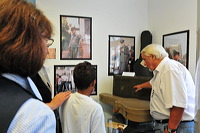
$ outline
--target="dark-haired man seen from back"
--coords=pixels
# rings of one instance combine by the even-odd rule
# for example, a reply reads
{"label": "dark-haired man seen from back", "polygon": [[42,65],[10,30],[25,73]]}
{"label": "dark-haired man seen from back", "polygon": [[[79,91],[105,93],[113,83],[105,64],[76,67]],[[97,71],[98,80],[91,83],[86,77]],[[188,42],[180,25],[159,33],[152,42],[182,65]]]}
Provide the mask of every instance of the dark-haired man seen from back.
{"label": "dark-haired man seen from back", "polygon": [[88,62],[84,62],[77,65],[76,64],[73,75],[75,86],[78,88],[78,92],[71,94],[70,98],[66,101],[65,101],[61,107],[60,111],[62,128],[64,133],[106,133],[105,129],[104,114],[101,105],[96,102],[91,98],[90,97],[91,92],[93,92],[96,82],[96,71],[95,67]]}

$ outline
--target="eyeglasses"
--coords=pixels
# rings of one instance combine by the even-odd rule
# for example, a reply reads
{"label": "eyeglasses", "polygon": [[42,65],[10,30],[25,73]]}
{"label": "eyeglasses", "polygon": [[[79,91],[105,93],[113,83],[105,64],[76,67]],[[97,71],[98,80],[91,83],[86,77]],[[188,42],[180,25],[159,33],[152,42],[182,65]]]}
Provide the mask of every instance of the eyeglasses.
{"label": "eyeglasses", "polygon": [[145,65],[145,61],[143,59],[140,64],[144,67],[148,67]]}
{"label": "eyeglasses", "polygon": [[145,64],[148,57],[148,61],[150,57],[152,58],[154,56],[150,55],[150,56],[146,56],[147,58],[142,60],[140,63],[143,67],[147,67],[147,65]]}
{"label": "eyeglasses", "polygon": [[48,37],[46,41],[47,47],[49,47],[53,44],[54,40],[55,39],[49,38]]}
{"label": "eyeglasses", "polygon": [[41,36],[45,39],[47,47],[49,47],[53,44],[54,40],[55,39],[50,38],[43,34]]}

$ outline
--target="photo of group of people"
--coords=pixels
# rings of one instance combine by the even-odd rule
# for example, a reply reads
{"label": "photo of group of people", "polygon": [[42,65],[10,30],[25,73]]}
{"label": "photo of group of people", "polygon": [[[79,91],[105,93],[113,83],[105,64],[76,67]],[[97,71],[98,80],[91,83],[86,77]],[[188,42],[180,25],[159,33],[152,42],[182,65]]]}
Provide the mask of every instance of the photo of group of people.
{"label": "photo of group of people", "polygon": [[73,72],[74,66],[67,67],[63,66],[55,66],[55,76],[56,74],[55,80],[56,78],[55,82],[56,80],[55,85],[56,93],[67,91],[75,92],[76,91],[75,88],[73,81]]}
{"label": "photo of group of people", "polygon": [[135,41],[135,37],[127,36],[116,36],[110,35],[109,38],[109,71],[109,75],[119,74],[120,75],[124,72],[133,72],[133,65],[135,61],[135,51],[134,53],[135,47],[134,49]]}
{"label": "photo of group of people", "polygon": [[[76,65],[55,65],[54,68],[54,76],[55,74],[54,81],[55,85],[54,83],[55,92],[54,90],[55,95],[59,93],[60,92],[71,91],[72,93],[77,92],[77,89],[74,83],[73,77],[73,73],[75,66]],[[97,82],[94,90],[91,94],[92,95],[96,95],[97,93]],[[97,68],[97,65],[95,65],[93,66]]]}

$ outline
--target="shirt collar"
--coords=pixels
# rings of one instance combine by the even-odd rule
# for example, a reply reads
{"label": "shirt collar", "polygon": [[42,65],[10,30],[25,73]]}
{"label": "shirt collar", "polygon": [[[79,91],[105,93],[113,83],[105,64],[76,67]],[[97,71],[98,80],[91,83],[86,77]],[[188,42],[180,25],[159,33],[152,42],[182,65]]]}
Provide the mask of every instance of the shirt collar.
{"label": "shirt collar", "polygon": [[3,73],[2,76],[17,83],[25,89],[29,87],[31,87],[32,90],[37,97],[41,100],[42,100],[42,98],[37,88],[33,82],[30,78],[31,77],[22,77],[16,74],[7,73]]}
{"label": "shirt collar", "polygon": [[20,76],[15,74],[7,73],[3,73],[2,76],[17,83],[24,88],[28,88],[28,83],[26,79],[26,78]]}
{"label": "shirt collar", "polygon": [[159,72],[162,68],[165,63],[166,62],[171,59],[168,58],[170,57],[164,57],[163,59],[158,65],[154,71],[155,71]]}

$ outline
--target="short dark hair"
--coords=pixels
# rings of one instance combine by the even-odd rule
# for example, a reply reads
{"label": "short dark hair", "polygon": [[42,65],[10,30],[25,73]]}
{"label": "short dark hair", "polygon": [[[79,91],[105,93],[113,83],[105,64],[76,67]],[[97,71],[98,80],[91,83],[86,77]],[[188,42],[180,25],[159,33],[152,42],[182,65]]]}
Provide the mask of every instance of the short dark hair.
{"label": "short dark hair", "polygon": [[87,89],[90,85],[96,78],[96,70],[94,66],[90,63],[85,61],[85,62],[77,64],[75,67],[73,75],[74,79],[75,86],[80,90],[82,90]]}
{"label": "short dark hair", "polygon": [[77,28],[73,27],[72,26],[71,31],[76,30],[76,29]]}
{"label": "short dark hair", "polygon": [[43,14],[43,13],[32,4],[23,0],[0,0],[0,57],[0,73],[12,73],[27,77],[32,75],[36,73],[40,70],[43,65],[46,56],[44,53],[44,47],[42,39],[42,33],[45,33],[45,37],[51,37],[52,32],[52,26],[50,22]]}
{"label": "short dark hair", "polygon": [[180,52],[179,52],[175,50],[173,50],[173,56],[180,55]]}
{"label": "short dark hair", "polygon": [[125,42],[124,41],[122,38],[120,41],[121,44]]}

